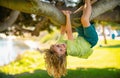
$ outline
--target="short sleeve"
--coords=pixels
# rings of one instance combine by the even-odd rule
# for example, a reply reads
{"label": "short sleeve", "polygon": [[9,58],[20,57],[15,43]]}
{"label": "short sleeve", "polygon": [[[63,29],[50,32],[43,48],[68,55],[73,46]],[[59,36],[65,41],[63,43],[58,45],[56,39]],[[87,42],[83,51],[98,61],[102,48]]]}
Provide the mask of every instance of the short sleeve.
{"label": "short sleeve", "polygon": [[87,58],[92,54],[93,50],[91,48],[91,44],[90,46],[89,42],[87,42],[83,37],[79,37],[74,40],[72,42],[71,40],[67,40],[67,51],[68,55],[75,56],[82,58]]}

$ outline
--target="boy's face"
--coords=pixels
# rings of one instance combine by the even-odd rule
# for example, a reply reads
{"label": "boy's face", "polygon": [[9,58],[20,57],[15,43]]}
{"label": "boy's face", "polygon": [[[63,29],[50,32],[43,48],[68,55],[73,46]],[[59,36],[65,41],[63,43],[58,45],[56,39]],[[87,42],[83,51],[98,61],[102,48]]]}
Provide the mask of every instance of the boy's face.
{"label": "boy's face", "polygon": [[58,54],[58,56],[61,56],[65,54],[66,50],[66,44],[54,44],[56,45],[52,45],[51,48],[52,50]]}

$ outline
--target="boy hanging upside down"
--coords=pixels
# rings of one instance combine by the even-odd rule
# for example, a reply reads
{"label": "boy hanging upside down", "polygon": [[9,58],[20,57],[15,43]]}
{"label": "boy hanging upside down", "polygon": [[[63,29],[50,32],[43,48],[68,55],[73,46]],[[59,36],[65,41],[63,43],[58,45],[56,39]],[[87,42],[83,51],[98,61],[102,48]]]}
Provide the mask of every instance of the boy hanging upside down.
{"label": "boy hanging upside down", "polygon": [[75,27],[77,34],[78,32],[78,36],[77,38],[73,38],[72,31],[71,23],[70,18],[70,13],[72,12],[68,11],[63,11],[64,15],[65,13],[66,19],[66,24],[65,26],[61,26],[61,35],[64,35],[66,33],[68,37],[68,40],[67,41],[63,40],[60,39],[59,42],[51,46],[50,49],[46,50],[45,55],[45,60],[47,71],[49,75],[54,77],[55,78],[61,78],[61,76],[65,76],[66,72],[66,64],[67,66],[66,58],[67,54],[69,55],[76,56],[82,58],[88,58],[92,52],[92,46],[93,48],[96,44],[98,40],[98,36],[94,27],[94,24],[91,24],[89,19],[91,15],[91,9],[92,11],[91,5],[91,1],[89,0],[85,0],[85,3],[83,7],[83,13],[81,17],[81,20],[82,26],[80,26],[76,28]]}

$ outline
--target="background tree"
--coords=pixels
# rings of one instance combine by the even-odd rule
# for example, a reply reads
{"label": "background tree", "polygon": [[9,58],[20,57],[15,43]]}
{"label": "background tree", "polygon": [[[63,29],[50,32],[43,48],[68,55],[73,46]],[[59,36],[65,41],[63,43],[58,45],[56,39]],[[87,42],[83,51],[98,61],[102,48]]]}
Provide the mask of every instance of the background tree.
{"label": "background tree", "polygon": [[[16,27],[16,31],[18,31],[18,30],[22,32],[23,31],[28,31],[32,33],[34,35],[39,35],[39,31],[45,30],[46,29],[50,31],[50,27],[48,27],[52,24],[54,26],[60,27],[61,25],[65,24],[65,17],[61,10],[65,10],[68,9],[72,11],[74,11],[82,5],[83,5],[83,1],[81,0],[76,1],[78,2],[72,2],[72,0],[70,4],[70,1],[66,0],[68,2],[65,2],[61,0],[50,0],[46,2],[47,1],[33,0],[1,0],[0,3],[1,8],[0,9],[1,10],[2,7],[3,10],[2,9],[1,13],[0,17],[2,17],[0,27],[1,27],[0,31],[2,32],[8,29],[8,27],[14,23]],[[93,7],[93,9],[92,14],[90,19],[93,20],[102,20],[109,21],[120,22],[120,10],[119,12],[120,7],[120,5],[119,7],[120,1],[118,0],[97,0],[97,2],[92,5]],[[16,15],[16,19],[18,16],[18,19],[7,26],[3,25],[10,15],[10,14],[12,11],[13,10],[17,10],[21,12],[20,14]],[[73,27],[78,26],[81,24],[79,20],[81,16],[82,12],[83,11],[80,11],[74,14],[71,14],[71,18],[72,24]],[[23,29],[23,26],[34,26],[35,28],[35,30],[27,30]],[[36,20],[33,19],[31,14],[34,14],[36,19]],[[104,17],[108,17],[106,18],[100,18],[101,16]],[[113,15],[111,17],[111,14],[114,14],[115,13],[114,17]],[[72,4],[75,4],[74,7]],[[5,7],[7,8],[4,8]],[[114,18],[114,21],[113,19]]]}

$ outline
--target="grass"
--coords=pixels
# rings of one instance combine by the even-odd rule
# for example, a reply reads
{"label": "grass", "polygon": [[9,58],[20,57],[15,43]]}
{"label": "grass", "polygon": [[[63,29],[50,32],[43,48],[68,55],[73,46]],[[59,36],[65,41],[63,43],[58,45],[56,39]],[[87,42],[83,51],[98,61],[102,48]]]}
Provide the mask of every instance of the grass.
{"label": "grass", "polygon": [[[93,54],[87,59],[84,59],[76,57],[68,56],[68,66],[67,64],[68,74],[64,77],[61,78],[120,78],[120,41],[118,40],[108,40],[108,44],[106,45],[101,41],[95,46]],[[0,78],[52,78],[47,73],[45,67],[44,58],[43,60],[44,55],[39,53],[40,52],[28,52],[30,51],[26,52],[25,53],[22,57],[22,59],[14,62],[8,65],[1,67],[0,68]]]}

